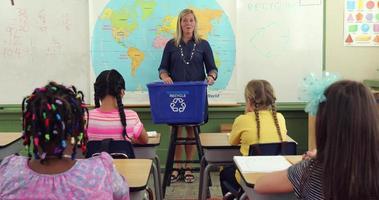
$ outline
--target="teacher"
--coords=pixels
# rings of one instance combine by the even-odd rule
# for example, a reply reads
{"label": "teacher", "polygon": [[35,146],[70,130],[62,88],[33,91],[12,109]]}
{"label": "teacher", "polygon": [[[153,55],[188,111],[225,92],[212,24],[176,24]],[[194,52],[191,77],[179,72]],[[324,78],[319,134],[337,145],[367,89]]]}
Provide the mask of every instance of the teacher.
{"label": "teacher", "polygon": [[[213,85],[217,77],[217,70],[214,59],[212,50],[207,40],[201,38],[198,34],[198,24],[196,16],[193,10],[189,9],[185,9],[180,12],[178,17],[175,37],[166,43],[159,69],[159,77],[167,84],[172,84],[173,82],[194,81],[207,81],[208,85]],[[187,183],[192,183],[194,180],[191,167],[187,162],[184,167],[177,164],[176,169],[172,171],[171,178],[171,182],[175,182],[179,180],[183,180]],[[194,145],[185,145],[186,160],[192,160],[194,152]],[[186,126],[187,138],[194,138],[194,129],[190,126]],[[179,145],[175,151],[175,160],[180,160],[182,150]],[[182,137],[182,127],[178,127],[177,137]]]}

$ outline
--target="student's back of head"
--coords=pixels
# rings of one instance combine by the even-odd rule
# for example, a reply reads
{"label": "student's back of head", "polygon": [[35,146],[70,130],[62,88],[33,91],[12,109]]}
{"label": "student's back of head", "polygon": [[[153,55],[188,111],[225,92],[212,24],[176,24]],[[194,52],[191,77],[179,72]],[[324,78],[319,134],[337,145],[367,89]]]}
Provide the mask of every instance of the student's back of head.
{"label": "student's back of head", "polygon": [[[28,146],[28,148],[33,147],[33,153],[36,158],[41,158],[42,161],[46,159],[46,156],[50,156],[54,155],[61,158],[67,146],[72,147],[72,158],[74,158],[76,151],[76,147],[78,143],[82,144],[85,137],[85,122],[84,115],[87,110],[83,105],[83,95],[81,91],[77,91],[75,87],[71,87],[69,88],[54,82],[51,82],[44,87],[36,88],[31,95],[25,98],[22,103],[23,123],[22,122],[24,144]],[[75,141],[75,145],[68,145],[66,141],[71,138]]]}
{"label": "student's back of head", "polygon": [[90,111],[89,116],[88,134],[89,140],[101,140],[107,138],[118,140],[129,140],[138,143],[146,144],[148,140],[148,137],[139,118],[137,113],[129,109],[125,109],[122,100],[125,93],[125,81],[121,74],[115,69],[103,71],[99,74],[94,85],[94,89],[95,93],[94,97],[96,109]]}
{"label": "student's back of head", "polygon": [[22,122],[24,143],[28,148],[28,152],[33,152],[34,156],[29,153],[29,157],[10,155],[3,160],[0,165],[0,199],[93,199],[94,197],[102,199],[129,199],[129,190],[127,184],[114,168],[110,155],[103,153],[99,156],[89,159],[75,160],[76,148],[79,143],[83,145],[86,135],[84,114],[87,110],[84,104],[82,93],[73,87],[67,87],[51,82],[43,87],[35,89],[32,94],[24,99],[22,105],[22,112],[23,118]]}
{"label": "student's back of head", "polygon": [[322,178],[323,188],[326,199],[360,199],[379,198],[379,172],[378,168],[379,164],[379,116],[375,99],[369,89],[361,83],[353,81],[343,80],[332,84],[324,93],[326,100],[319,104],[316,120],[316,137],[317,155],[316,160],[321,164],[324,171]]}
{"label": "student's back of head", "polygon": [[[272,117],[273,117],[277,133],[281,141],[283,141],[280,127],[278,121],[277,115],[276,104],[275,106],[276,99],[272,85],[268,81],[264,80],[252,80],[248,82],[245,88],[245,99],[247,108],[246,111],[253,111],[255,116],[257,131],[258,139],[260,138],[261,128],[260,118],[259,111],[268,110],[272,111]],[[286,127],[281,127],[284,128]]]}
{"label": "student's back of head", "polygon": [[119,106],[122,106],[122,95],[125,89],[125,81],[121,74],[117,71],[113,69],[111,70],[106,70],[101,72],[96,79],[96,81],[94,85],[95,94],[94,98],[96,107],[100,107],[100,100],[104,99],[107,95],[109,95],[115,97]]}

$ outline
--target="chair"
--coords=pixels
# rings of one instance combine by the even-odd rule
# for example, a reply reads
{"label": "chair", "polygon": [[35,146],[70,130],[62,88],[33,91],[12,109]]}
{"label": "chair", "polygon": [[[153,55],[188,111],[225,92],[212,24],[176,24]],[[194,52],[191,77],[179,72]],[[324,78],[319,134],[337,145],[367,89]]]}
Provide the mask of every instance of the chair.
{"label": "chair", "polygon": [[98,155],[102,152],[106,152],[110,154],[114,159],[123,159],[127,158],[131,159],[136,157],[135,156],[132,144],[129,141],[123,140],[103,139],[105,140],[97,141],[89,141],[87,144],[87,150],[85,158],[86,157],[87,158]]}
{"label": "chair", "polygon": [[267,155],[265,156],[274,155],[297,155],[297,143],[292,141],[284,141],[286,142],[270,143],[254,144],[250,145],[249,150],[249,156],[258,156],[263,155],[261,156]]}

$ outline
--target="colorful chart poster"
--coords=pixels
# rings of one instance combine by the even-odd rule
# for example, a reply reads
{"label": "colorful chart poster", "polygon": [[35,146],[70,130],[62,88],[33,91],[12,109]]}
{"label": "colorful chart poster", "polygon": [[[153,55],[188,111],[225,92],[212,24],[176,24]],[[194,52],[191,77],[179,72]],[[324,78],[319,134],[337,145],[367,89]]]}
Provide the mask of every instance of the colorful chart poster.
{"label": "colorful chart poster", "polygon": [[379,0],[345,0],[344,28],[344,42],[345,46],[379,46]]}

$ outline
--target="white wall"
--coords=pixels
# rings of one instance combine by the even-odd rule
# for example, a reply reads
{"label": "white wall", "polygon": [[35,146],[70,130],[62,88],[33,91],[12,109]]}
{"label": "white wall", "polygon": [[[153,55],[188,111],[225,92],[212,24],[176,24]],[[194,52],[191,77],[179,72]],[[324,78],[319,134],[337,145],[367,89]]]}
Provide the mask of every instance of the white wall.
{"label": "white wall", "polygon": [[379,80],[379,47],[344,47],[344,40],[343,29],[344,21],[344,6],[345,0],[325,0],[326,6],[326,70],[330,72],[334,72],[339,74],[346,79],[351,79],[361,81],[367,79],[375,79]]}

